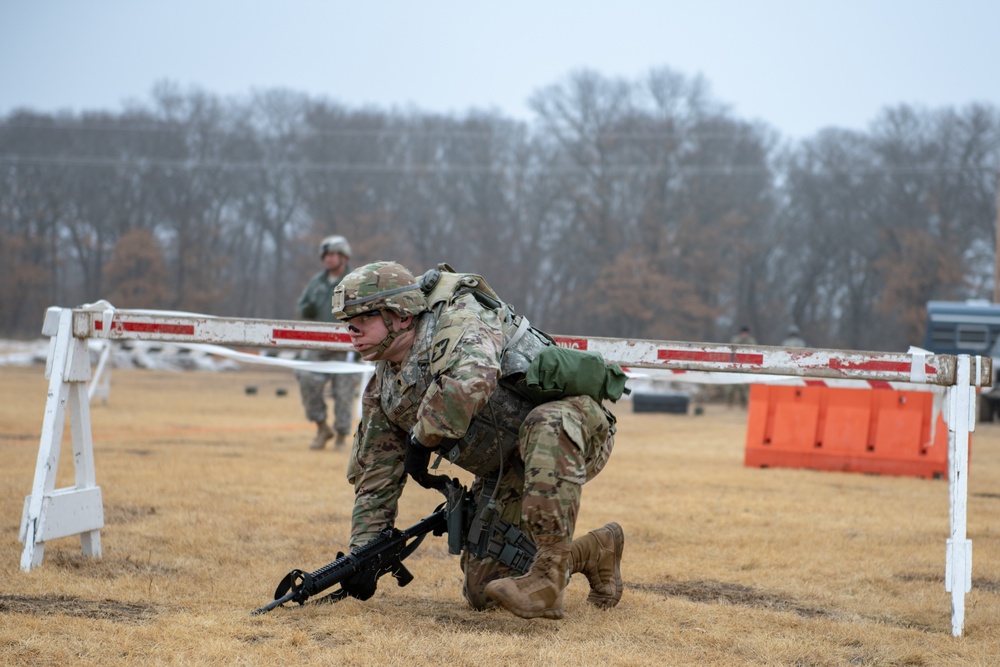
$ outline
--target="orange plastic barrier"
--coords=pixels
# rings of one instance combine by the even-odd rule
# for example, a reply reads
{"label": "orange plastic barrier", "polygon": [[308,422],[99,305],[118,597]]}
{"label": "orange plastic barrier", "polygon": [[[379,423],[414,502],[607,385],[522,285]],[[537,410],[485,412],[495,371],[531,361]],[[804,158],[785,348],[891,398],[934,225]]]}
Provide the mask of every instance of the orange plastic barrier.
{"label": "orange plastic barrier", "polygon": [[846,389],[821,386],[789,386],[751,385],[745,457],[745,465],[752,467],[781,467],[871,473],[929,478],[947,478],[948,430],[940,413],[932,430],[932,393],[876,389]]}

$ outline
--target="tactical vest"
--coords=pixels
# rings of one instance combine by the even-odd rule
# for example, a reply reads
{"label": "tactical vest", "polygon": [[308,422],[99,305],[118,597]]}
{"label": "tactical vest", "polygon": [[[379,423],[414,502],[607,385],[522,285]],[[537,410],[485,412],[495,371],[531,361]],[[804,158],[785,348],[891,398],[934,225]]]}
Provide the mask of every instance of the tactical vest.
{"label": "tactical vest", "polygon": [[525,317],[516,315],[510,306],[502,302],[480,275],[452,273],[446,265],[438,272],[428,272],[422,280],[430,309],[437,315],[457,298],[465,294],[472,294],[482,306],[498,312],[503,320],[504,333],[499,382],[484,408],[473,418],[465,435],[460,439],[442,443],[441,452],[450,462],[479,476],[489,476],[502,471],[505,466],[512,463],[518,448],[519,429],[529,413],[539,403],[529,395],[524,379],[529,365],[541,350],[554,343],[547,335],[533,328]]}
{"label": "tactical vest", "polygon": [[446,265],[442,265],[443,271],[430,271],[421,278],[421,286],[427,296],[430,312],[422,317],[416,331],[413,349],[422,350],[422,357],[400,369],[398,387],[386,377],[378,377],[381,406],[391,421],[404,430],[410,430],[416,422],[419,405],[431,382],[430,364],[431,342],[436,332],[441,313],[457,299],[467,294],[473,295],[482,307],[495,312],[501,317],[504,331],[499,382],[483,409],[473,417],[463,438],[443,441],[439,449],[441,456],[452,463],[481,477],[487,477],[500,473],[509,465],[524,465],[514,456],[517,451],[520,426],[538,402],[530,396],[524,381],[525,374],[532,360],[545,347],[553,344],[551,338],[530,326],[526,318],[515,315],[512,308],[501,301],[480,276],[450,272]]}

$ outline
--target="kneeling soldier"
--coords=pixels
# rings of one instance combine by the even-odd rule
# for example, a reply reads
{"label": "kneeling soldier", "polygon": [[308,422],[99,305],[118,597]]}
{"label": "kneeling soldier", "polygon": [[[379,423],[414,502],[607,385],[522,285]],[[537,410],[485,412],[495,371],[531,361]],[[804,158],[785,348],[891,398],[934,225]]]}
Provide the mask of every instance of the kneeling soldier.
{"label": "kneeling soldier", "polygon": [[[608,461],[614,443],[615,419],[600,399],[620,396],[625,381],[622,372],[617,392],[541,398],[524,380],[530,364],[546,349],[560,349],[499,299],[479,276],[453,273],[445,265],[417,280],[409,270],[393,262],[377,262],[352,271],[338,286],[333,297],[333,315],[348,325],[354,349],[366,360],[377,362],[376,370],[362,396],[363,414],[349,463],[348,478],[355,488],[351,548],[356,550],[395,523],[398,501],[408,475],[426,487],[434,477],[427,470],[432,451],[476,475],[472,490],[478,500],[468,548],[462,552],[463,594],[474,609],[501,606],[520,617],[557,619],[563,616],[563,592],[572,573],[583,572],[592,586],[588,602],[605,609],[617,605],[623,589],[620,567],[625,534],[615,522],[573,540],[583,484],[598,474]],[[538,548],[528,554],[517,545],[522,534]],[[598,384],[605,383],[603,361]]]}

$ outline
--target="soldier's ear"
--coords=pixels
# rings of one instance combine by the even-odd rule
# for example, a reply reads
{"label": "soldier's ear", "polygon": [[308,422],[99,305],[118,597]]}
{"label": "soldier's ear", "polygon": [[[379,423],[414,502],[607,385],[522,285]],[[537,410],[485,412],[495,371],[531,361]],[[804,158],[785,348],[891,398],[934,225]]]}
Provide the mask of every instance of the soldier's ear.
{"label": "soldier's ear", "polygon": [[400,330],[404,330],[408,328],[413,320],[413,316],[405,316],[407,317],[398,318]]}

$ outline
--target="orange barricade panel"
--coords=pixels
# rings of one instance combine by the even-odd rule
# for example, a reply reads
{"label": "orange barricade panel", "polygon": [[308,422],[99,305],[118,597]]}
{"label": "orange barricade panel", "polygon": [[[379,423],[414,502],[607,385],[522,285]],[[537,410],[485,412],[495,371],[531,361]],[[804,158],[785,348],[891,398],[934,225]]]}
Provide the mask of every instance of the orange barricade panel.
{"label": "orange barricade panel", "polygon": [[[858,394],[844,395],[841,400],[827,401],[820,441],[823,449],[828,452],[846,453],[863,451],[871,427],[872,409],[868,394],[873,392],[863,392]],[[826,389],[821,387],[813,387],[817,390]]]}
{"label": "orange barricade panel", "polygon": [[873,437],[867,444],[868,451],[873,452],[882,457],[908,459],[916,457],[923,448],[924,443],[922,439],[923,421],[930,422],[930,416],[914,410],[889,407],[879,410],[877,426],[873,433]]}
{"label": "orange barricade panel", "polygon": [[750,398],[748,404],[747,433],[747,447],[752,443],[759,446],[770,444],[771,436],[767,429],[774,419],[768,414],[771,406],[769,391],[772,387],[757,385],[750,385]]}
{"label": "orange barricade panel", "polygon": [[819,407],[816,403],[800,401],[784,401],[777,404],[774,413],[774,425],[771,438],[771,445],[776,448],[796,447],[798,443],[807,443],[812,444],[816,439]]}
{"label": "orange barricade panel", "polygon": [[784,467],[940,478],[947,477],[948,432],[942,416],[933,414],[933,393],[924,391],[900,391],[888,389],[847,389],[822,386],[785,386],[751,385],[745,456],[745,465],[753,467]]}

